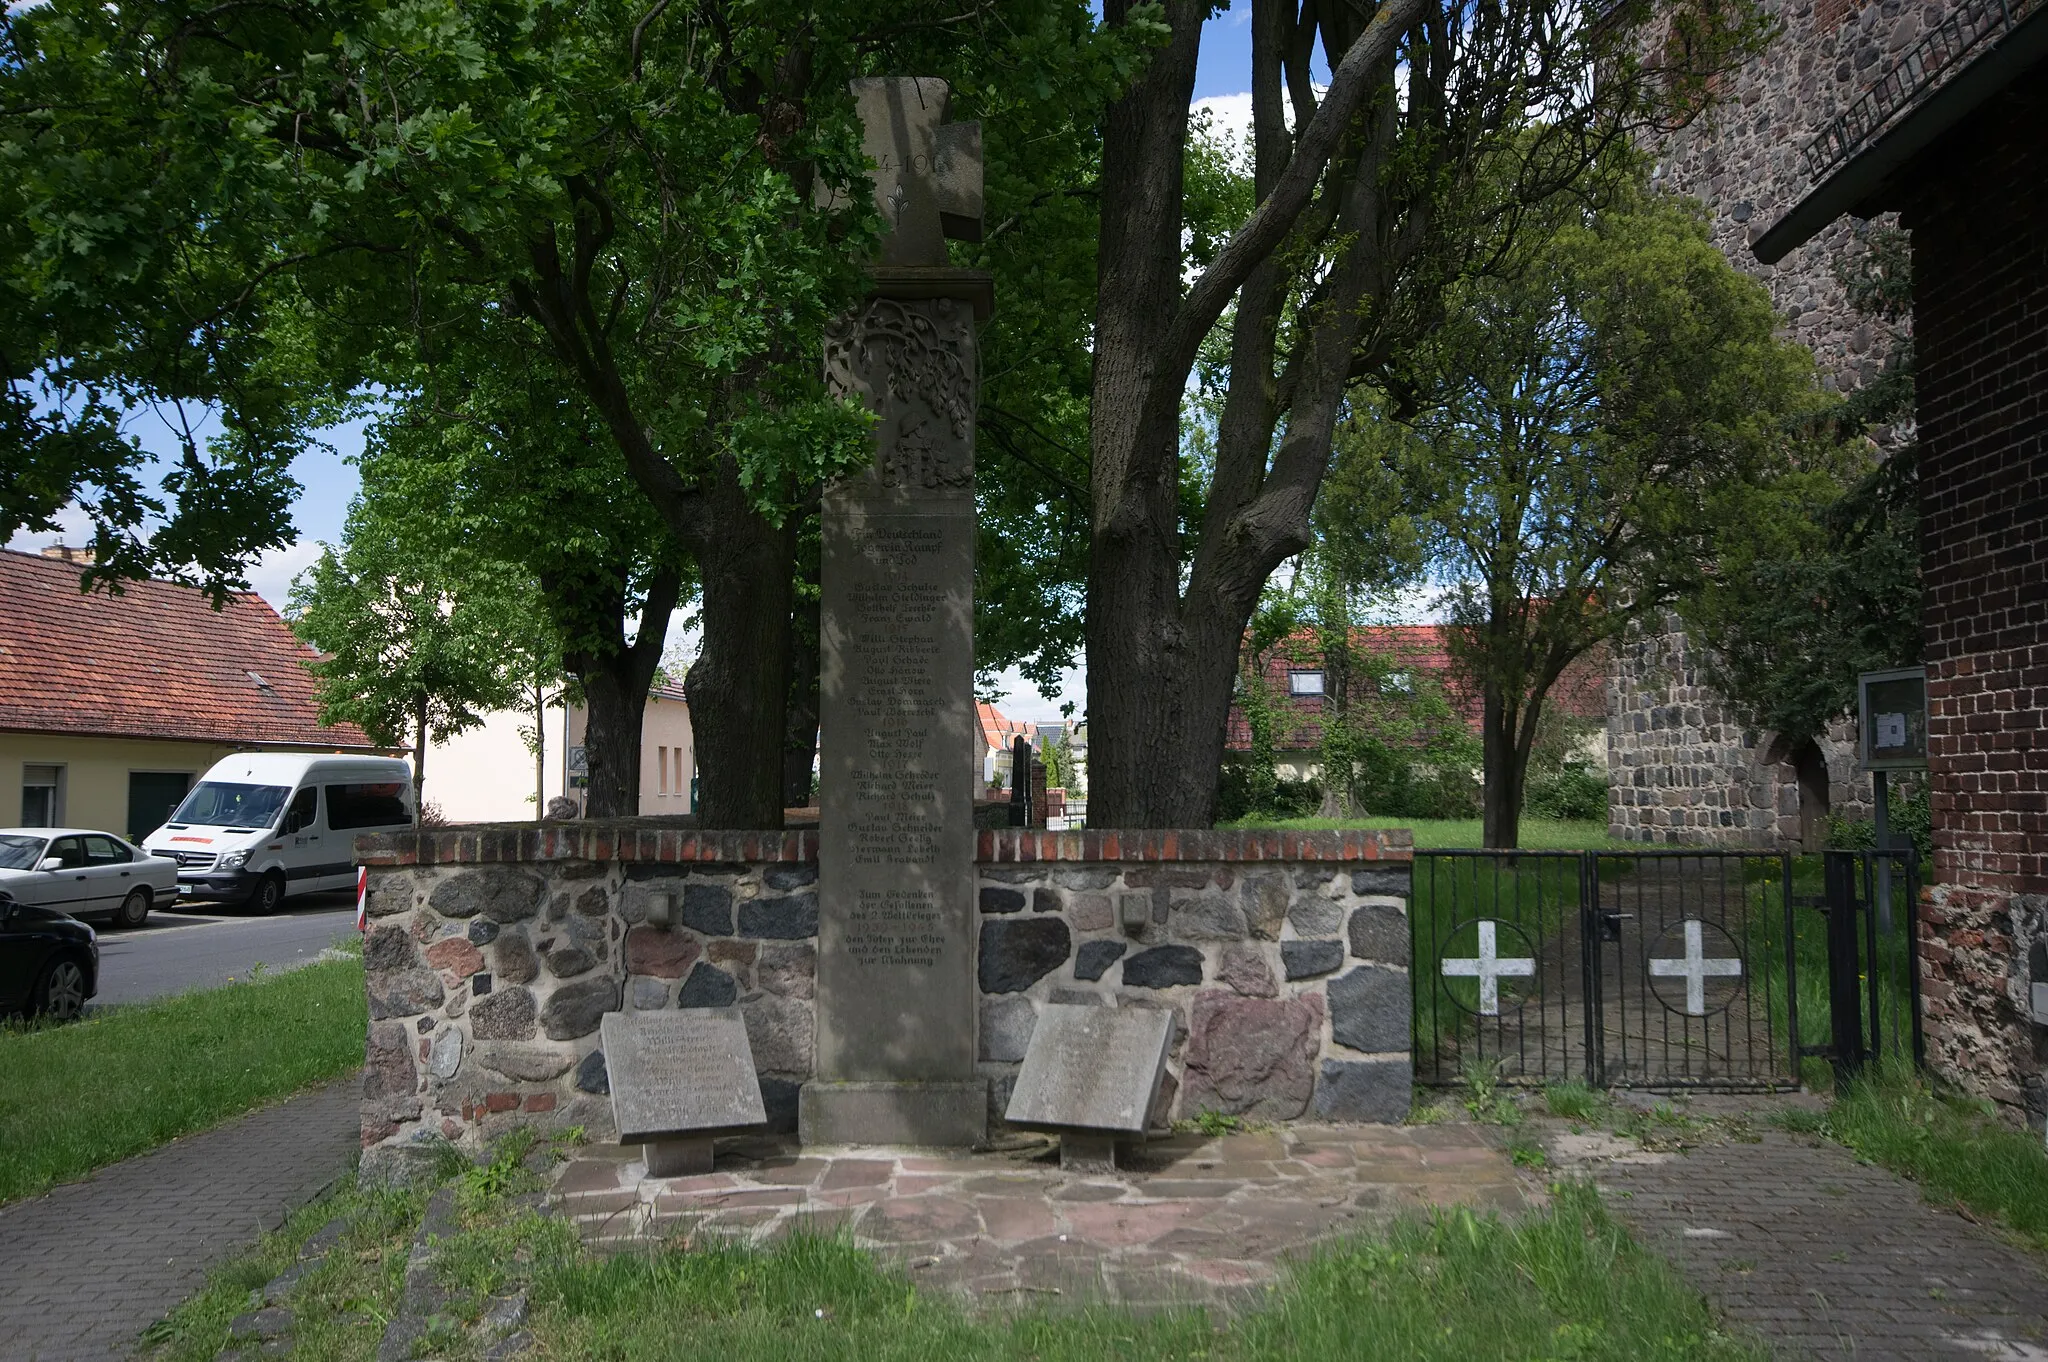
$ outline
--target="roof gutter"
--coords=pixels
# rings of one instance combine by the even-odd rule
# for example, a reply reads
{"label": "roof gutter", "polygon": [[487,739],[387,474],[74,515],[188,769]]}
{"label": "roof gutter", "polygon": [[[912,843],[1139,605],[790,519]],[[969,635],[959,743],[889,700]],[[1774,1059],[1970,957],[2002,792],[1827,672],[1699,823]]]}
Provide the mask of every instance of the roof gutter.
{"label": "roof gutter", "polygon": [[281,740],[274,741],[254,740],[230,736],[198,736],[115,730],[67,729],[0,723],[0,733],[19,733],[48,738],[82,738],[195,744],[225,747],[239,751],[284,751],[331,750],[338,755],[411,755],[413,748],[408,745],[383,747],[372,743],[356,744],[341,741]]}
{"label": "roof gutter", "polygon": [[1973,61],[1812,190],[1752,245],[1753,254],[1763,264],[1774,265],[1845,213],[1868,218],[1893,206],[1884,200],[1899,187],[1894,177],[1922,152],[2009,86],[2048,54],[2048,6],[2023,19],[1998,44]]}

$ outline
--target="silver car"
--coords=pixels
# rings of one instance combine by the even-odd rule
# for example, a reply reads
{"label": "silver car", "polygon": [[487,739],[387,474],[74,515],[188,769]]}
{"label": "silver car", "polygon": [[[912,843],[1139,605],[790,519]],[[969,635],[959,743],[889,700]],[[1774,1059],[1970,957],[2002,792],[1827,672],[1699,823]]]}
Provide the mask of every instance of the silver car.
{"label": "silver car", "polygon": [[75,917],[110,916],[117,927],[140,927],[153,906],[168,905],[178,896],[176,861],[149,854],[120,837],[102,831],[67,828],[0,828],[0,887],[21,903],[50,909]]}

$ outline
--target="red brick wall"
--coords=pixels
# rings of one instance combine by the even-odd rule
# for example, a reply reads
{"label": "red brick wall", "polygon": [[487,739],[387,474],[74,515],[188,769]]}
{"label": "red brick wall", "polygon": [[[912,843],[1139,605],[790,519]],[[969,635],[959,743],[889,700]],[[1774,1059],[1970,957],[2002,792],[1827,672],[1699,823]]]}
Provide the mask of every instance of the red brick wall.
{"label": "red brick wall", "polygon": [[2041,134],[2048,101],[2039,93],[2006,100],[1949,141],[1954,167],[1924,189],[1904,220],[1913,231],[1925,586],[1925,646],[1930,675],[1930,738],[1937,881],[2020,892],[2048,892],[2048,747],[2041,721],[2048,698],[2048,263],[2048,156]]}
{"label": "red brick wall", "polygon": [[2011,91],[1927,152],[1902,219],[1913,233],[1925,627],[1935,859],[1922,919],[1930,1059],[1964,1085],[2001,1101],[2044,1107],[2022,1008],[2025,946],[2040,919],[2038,894],[2048,893],[2048,739],[2041,720],[2048,701],[2048,260],[2048,151],[2040,134],[2048,109],[2040,80],[2023,77]]}

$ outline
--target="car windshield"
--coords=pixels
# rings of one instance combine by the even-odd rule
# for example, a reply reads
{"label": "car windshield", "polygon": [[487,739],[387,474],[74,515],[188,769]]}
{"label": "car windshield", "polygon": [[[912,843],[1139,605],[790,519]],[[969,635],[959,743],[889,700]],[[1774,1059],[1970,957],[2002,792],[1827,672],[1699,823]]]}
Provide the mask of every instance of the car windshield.
{"label": "car windshield", "polygon": [[206,781],[195,787],[167,822],[255,829],[272,827],[290,792],[287,787]]}
{"label": "car windshield", "polygon": [[0,869],[32,870],[39,862],[46,840],[42,837],[11,835],[0,835]]}

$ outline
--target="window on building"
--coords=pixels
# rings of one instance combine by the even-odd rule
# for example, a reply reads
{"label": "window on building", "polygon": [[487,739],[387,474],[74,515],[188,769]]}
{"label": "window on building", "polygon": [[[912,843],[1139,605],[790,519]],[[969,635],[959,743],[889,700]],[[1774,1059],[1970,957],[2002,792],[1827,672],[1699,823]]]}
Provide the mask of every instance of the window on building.
{"label": "window on building", "polygon": [[674,780],[672,788],[677,795],[685,795],[688,785],[684,770],[684,756],[683,749],[679,746],[673,749],[674,769]]}
{"label": "window on building", "polygon": [[669,792],[669,777],[668,748],[665,744],[658,747],[658,791],[660,795],[666,796]]}
{"label": "window on building", "polygon": [[1290,696],[1320,696],[1325,693],[1324,674],[1321,670],[1298,670],[1289,672],[1288,679]]}
{"label": "window on building", "polygon": [[55,765],[25,765],[23,769],[22,827],[58,827],[63,822],[63,767]]}

